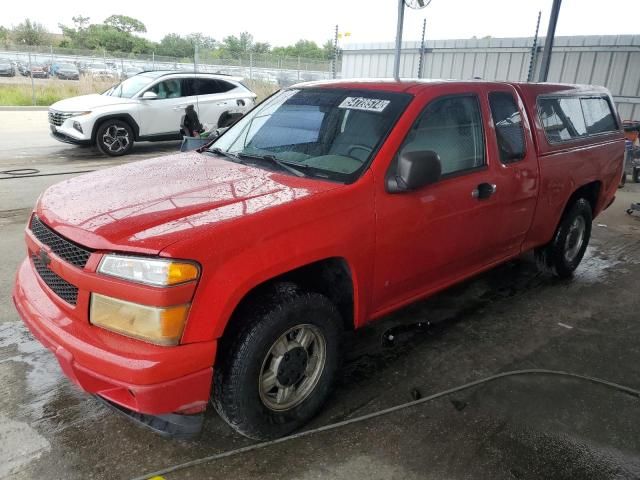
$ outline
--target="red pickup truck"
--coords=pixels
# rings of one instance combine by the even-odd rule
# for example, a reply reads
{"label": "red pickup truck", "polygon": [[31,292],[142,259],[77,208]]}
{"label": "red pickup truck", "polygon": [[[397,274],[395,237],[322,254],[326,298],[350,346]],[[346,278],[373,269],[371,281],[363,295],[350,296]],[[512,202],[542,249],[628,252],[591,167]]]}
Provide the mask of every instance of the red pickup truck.
{"label": "red pickup truck", "polygon": [[72,178],[47,189],[39,198],[26,230],[27,256],[18,271],[12,299],[32,334],[54,352],[65,374],[84,389],[160,431],[178,433],[193,427],[186,419],[201,417],[209,401],[234,429],[257,440],[282,436],[301,426],[321,408],[339,371],[341,334],[533,249],[541,266],[561,277],[569,277],[581,261],[591,234],[592,219],[612,203],[623,167],[624,135],[610,94],[604,88],[572,85],[426,81],[338,81],[299,85],[273,94],[203,150],[132,163]]}

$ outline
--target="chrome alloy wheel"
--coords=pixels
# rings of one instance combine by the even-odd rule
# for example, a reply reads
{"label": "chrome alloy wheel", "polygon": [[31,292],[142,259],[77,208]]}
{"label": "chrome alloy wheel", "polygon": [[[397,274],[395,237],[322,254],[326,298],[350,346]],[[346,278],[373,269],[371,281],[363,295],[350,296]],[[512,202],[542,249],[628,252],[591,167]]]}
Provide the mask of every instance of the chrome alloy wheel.
{"label": "chrome alloy wheel", "polygon": [[586,223],[583,216],[579,215],[573,221],[570,226],[565,242],[565,260],[569,263],[573,262],[579,253],[585,241]]}
{"label": "chrome alloy wheel", "polygon": [[267,408],[276,411],[285,411],[297,406],[309,396],[316,386],[322,374],[326,361],[326,342],[323,332],[317,327],[310,324],[301,324],[289,329],[275,341],[269,350],[262,364],[259,381],[259,389],[260,399]]}
{"label": "chrome alloy wheel", "polygon": [[105,131],[102,138],[102,142],[109,151],[113,153],[118,153],[127,149],[130,143],[129,134],[126,129],[115,125],[110,125]]}

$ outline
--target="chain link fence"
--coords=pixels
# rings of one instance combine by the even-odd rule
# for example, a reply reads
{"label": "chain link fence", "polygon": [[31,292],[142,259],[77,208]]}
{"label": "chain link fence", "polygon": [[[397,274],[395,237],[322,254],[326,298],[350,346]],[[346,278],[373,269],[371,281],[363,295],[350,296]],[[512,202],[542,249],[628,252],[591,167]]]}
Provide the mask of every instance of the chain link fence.
{"label": "chain link fence", "polygon": [[268,53],[264,54],[248,53],[232,57],[218,57],[216,52],[208,51],[196,52],[193,57],[174,57],[151,54],[138,54],[122,52],[109,52],[105,50],[87,50],[40,46],[0,46],[0,56],[27,65],[31,63],[49,66],[59,63],[74,63],[82,73],[86,73],[91,64],[104,64],[114,76],[121,75],[126,68],[139,68],[143,70],[180,70],[233,75],[252,80],[260,80],[285,86],[298,81],[323,80],[333,77],[333,71],[340,71],[339,66],[334,66],[331,60],[312,58],[279,56]]}
{"label": "chain link fence", "polygon": [[[69,82],[63,82],[67,87],[57,86],[54,95],[65,96],[105,91],[109,86],[141,71],[162,70],[224,74],[243,78],[261,98],[278,89],[300,82],[334,78],[334,72],[340,72],[340,66],[327,59],[282,56],[271,54],[248,53],[236,56],[219,56],[219,52],[205,50],[201,52],[196,51],[192,57],[179,57],[161,56],[154,53],[138,54],[127,52],[110,52],[106,50],[90,50],[72,49],[49,46],[20,46],[0,45],[0,60],[7,59],[15,63],[15,79],[2,81],[21,85],[22,91],[29,88],[30,105],[42,105],[48,94],[46,85],[54,85],[50,80],[60,76],[56,70],[59,65],[74,64],[79,72],[79,82],[74,91]],[[33,66],[43,66],[46,74],[29,75]],[[40,77],[34,82],[34,76]],[[26,103],[8,103],[21,105]]]}

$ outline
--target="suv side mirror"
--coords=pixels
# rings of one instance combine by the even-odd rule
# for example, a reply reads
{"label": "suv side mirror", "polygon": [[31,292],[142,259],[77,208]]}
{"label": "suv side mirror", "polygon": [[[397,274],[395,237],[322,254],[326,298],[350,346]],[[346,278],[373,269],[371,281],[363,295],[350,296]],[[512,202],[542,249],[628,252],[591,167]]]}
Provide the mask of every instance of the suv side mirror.
{"label": "suv side mirror", "polygon": [[433,151],[428,150],[426,151],[420,151],[404,152],[399,155],[395,174],[389,175],[387,179],[387,191],[390,193],[398,193],[411,191],[439,181],[441,176],[441,164],[440,159],[437,153]]}
{"label": "suv side mirror", "polygon": [[155,92],[151,91],[147,91],[143,93],[142,98],[148,100],[153,100],[158,98],[158,96]]}

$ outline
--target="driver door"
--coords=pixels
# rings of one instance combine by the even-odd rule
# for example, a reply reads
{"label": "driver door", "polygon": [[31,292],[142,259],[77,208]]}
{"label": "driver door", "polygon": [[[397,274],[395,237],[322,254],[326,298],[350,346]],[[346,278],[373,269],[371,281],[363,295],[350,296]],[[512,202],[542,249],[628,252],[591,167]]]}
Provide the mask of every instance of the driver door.
{"label": "driver door", "polygon": [[[485,134],[488,119],[482,105],[482,87],[467,86],[461,87],[452,86],[449,93],[439,97],[422,99],[424,106],[399,151],[435,151],[440,157],[442,168],[442,179],[436,183],[411,191],[400,193],[381,192],[376,198],[377,224],[374,289],[372,310],[376,316],[408,302],[449,285],[481,269],[505,254],[498,247],[500,241],[501,185],[496,185],[497,176],[489,156]],[[496,191],[488,193],[493,185]]]}

